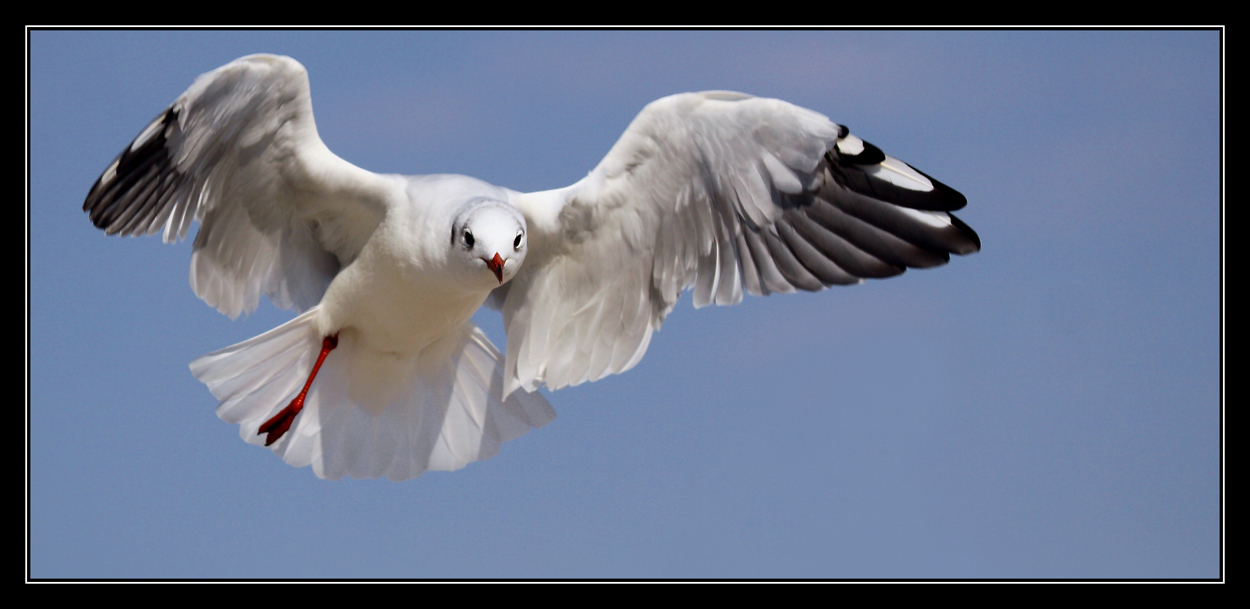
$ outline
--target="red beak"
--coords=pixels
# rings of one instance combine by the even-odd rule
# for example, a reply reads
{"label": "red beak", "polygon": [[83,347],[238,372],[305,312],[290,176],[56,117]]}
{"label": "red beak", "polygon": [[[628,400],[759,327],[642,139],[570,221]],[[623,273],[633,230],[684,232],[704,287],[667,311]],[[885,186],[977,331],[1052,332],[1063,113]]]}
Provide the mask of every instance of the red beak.
{"label": "red beak", "polygon": [[499,281],[502,285],[504,261],[497,252],[492,259],[486,261],[487,265],[494,273]]}

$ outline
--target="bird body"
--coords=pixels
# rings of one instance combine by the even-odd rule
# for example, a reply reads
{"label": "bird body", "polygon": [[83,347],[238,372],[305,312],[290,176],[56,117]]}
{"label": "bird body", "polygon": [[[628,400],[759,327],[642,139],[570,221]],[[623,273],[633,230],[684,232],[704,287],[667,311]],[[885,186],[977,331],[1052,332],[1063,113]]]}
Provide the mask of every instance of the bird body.
{"label": "bird body", "polygon": [[449,230],[457,213],[468,203],[485,200],[505,202],[511,195],[509,191],[466,176],[438,175],[406,178],[402,193],[398,193],[360,254],[334,277],[321,301],[317,324],[321,335],[330,335],[344,328],[359,333],[376,351],[404,356],[415,354],[434,341],[465,324],[499,282],[489,273],[468,273],[454,256],[457,250],[447,247]]}
{"label": "bird body", "polygon": [[[692,289],[695,306],[735,304],[745,295],[810,290],[900,274],[908,267],[936,266],[980,248],[977,234],[948,212],[966,204],[963,196],[863,141],[818,113],[783,102],[720,91],[674,95],[647,105],[599,165],[573,186],[526,194],[458,175],[397,176],[372,174],[333,155],[316,134],[306,71],[286,57],[253,54],[203,75],[129,145],[98,179],[83,205],[95,224],[110,234],[138,235],[162,231],[167,242],[184,237],[193,220],[201,223],[193,248],[190,284],[197,295],[232,318],[255,307],[262,295],[301,314],[274,330],[194,361],[191,370],[219,400],[218,416],[237,425],[245,441],[268,446],[293,466],[311,465],[318,476],[411,478],[428,470],[451,470],[496,454],[501,443],[550,422],[556,415],[538,387],[556,389],[622,372],[636,365],[683,290]],[[507,354],[501,354],[470,319],[484,303],[501,311],[507,335]]]}

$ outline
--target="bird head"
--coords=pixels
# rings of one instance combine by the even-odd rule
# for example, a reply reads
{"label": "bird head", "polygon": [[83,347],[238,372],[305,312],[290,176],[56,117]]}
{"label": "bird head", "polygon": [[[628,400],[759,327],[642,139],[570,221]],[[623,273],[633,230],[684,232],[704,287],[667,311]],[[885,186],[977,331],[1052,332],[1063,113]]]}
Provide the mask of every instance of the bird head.
{"label": "bird head", "polygon": [[492,199],[481,198],[467,202],[457,214],[452,227],[450,246],[454,254],[468,269],[470,280],[474,285],[481,284],[485,288],[495,288],[511,279],[519,270],[524,260],[528,247],[525,218],[518,210],[505,202]]}

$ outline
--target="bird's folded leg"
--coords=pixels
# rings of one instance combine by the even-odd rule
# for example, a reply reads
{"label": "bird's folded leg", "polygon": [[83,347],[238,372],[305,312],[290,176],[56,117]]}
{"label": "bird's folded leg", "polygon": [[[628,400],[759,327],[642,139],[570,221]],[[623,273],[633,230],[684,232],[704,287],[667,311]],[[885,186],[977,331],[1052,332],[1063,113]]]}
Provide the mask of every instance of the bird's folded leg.
{"label": "bird's folded leg", "polygon": [[260,426],[257,435],[268,433],[265,442],[265,446],[269,446],[281,438],[289,429],[294,419],[303,408],[306,395],[322,364],[330,352],[338,346],[338,333],[324,337],[320,354],[301,392],[292,400],[290,404]]}

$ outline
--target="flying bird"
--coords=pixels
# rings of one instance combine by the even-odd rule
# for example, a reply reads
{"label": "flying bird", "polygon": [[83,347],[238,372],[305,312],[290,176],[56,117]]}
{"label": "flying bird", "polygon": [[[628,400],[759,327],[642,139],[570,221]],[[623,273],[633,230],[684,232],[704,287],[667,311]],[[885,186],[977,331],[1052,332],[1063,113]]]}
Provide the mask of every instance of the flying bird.
{"label": "flying bird", "polygon": [[[556,414],[538,388],[560,389],[635,367],[682,292],[690,289],[695,306],[736,304],[745,295],[814,291],[939,265],[981,249],[977,234],[950,212],[966,205],[963,195],[863,140],[816,112],[777,100],[724,91],[672,95],[648,104],[597,166],[572,186],[526,194],[461,175],[398,176],[371,173],[337,157],[322,142],[314,125],[308,75],[293,58],[251,54],[201,76],[129,144],[95,182],[82,206],[95,226],[118,236],[160,233],[166,242],[179,241],[197,221],[189,279],[195,295],[232,318],[255,309],[262,295],[299,316],[267,333],[196,359],[190,369],[219,401],[218,417],[239,426],[242,438],[324,478],[413,478],[428,470],[454,470],[497,453],[502,443],[550,422]],[[507,352],[501,353],[469,318],[484,304],[503,313]]]}

